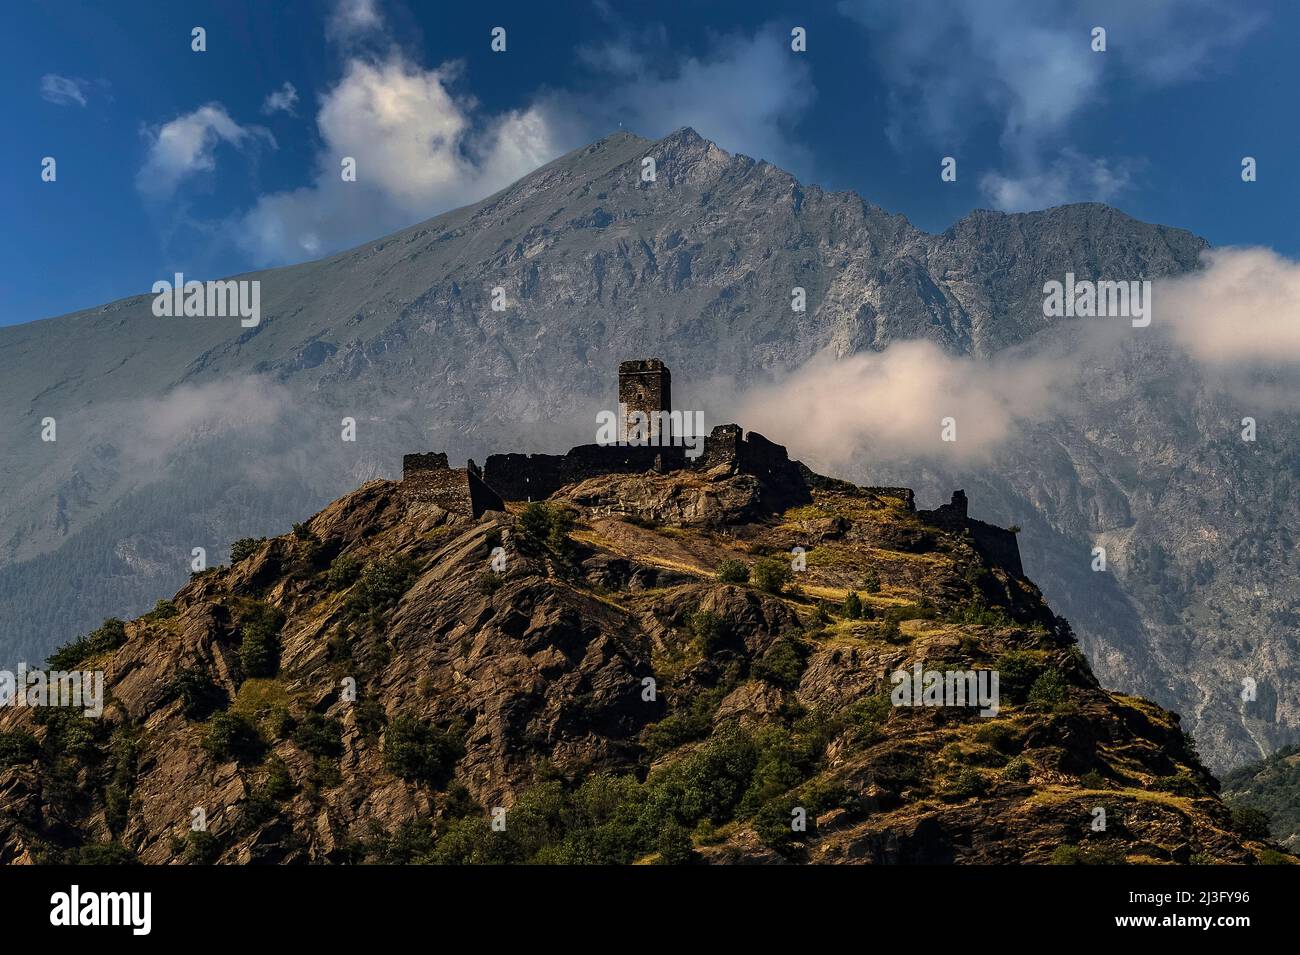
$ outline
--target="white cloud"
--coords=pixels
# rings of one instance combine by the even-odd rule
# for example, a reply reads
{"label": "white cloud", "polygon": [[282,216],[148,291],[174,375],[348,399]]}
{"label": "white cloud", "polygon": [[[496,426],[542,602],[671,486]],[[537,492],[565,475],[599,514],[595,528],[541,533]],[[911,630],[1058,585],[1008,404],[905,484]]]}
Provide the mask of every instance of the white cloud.
{"label": "white cloud", "polygon": [[171,197],[183,180],[197,173],[215,169],[215,148],[221,141],[241,149],[260,141],[275,147],[275,142],[268,130],[254,126],[241,126],[232,119],[220,103],[210,103],[158,127],[144,130],[150,144],[147,159],[135,178],[137,189],[149,198],[160,199]]}
{"label": "white cloud", "polygon": [[[471,99],[456,92],[461,72],[457,63],[426,70],[393,50],[384,59],[353,55],[339,83],[324,96],[316,119],[323,145],[313,183],[295,190],[263,196],[239,224],[237,240],[261,264],[281,264],[334,251],[483,198],[565,152],[624,127],[653,138],[685,125],[692,125],[725,148],[793,166],[806,165],[807,153],[787,131],[814,95],[807,68],[786,50],[782,34],[770,29],[750,37],[722,38],[707,57],[656,56],[657,69],[647,67],[652,52],[636,45],[662,41],[662,31],[651,31],[636,40],[618,39],[600,50],[583,52],[584,62],[607,77],[599,96],[550,91],[523,108],[492,115],[479,115]],[[347,155],[357,160],[357,182],[342,182],[339,162]]]}
{"label": "white cloud", "polygon": [[345,41],[382,31],[385,26],[384,21],[378,10],[377,0],[337,0],[331,12],[326,29],[327,36],[331,39]]}
{"label": "white cloud", "polygon": [[[949,355],[930,341],[897,342],[882,352],[864,352],[837,359],[825,352],[774,385],[758,387],[741,396],[736,417],[749,427],[790,445],[792,453],[824,465],[843,465],[864,448],[883,460],[926,459],[967,461],[980,459],[1014,435],[1018,422],[1042,419],[1054,412],[1074,376],[1068,364],[1053,359],[1006,355],[980,360]],[[942,441],[942,419],[952,417],[956,422],[956,441]]]}
{"label": "white cloud", "polygon": [[[945,149],[956,149],[973,130],[988,123],[998,123],[1007,169],[987,176],[981,186],[1000,208],[1024,208],[1069,199],[1108,199],[1127,184],[1127,176],[1077,154],[1050,159],[1088,107],[1102,101],[1107,76],[1123,77],[1126,82],[1165,86],[1201,75],[1261,25],[1261,14],[1243,14],[1229,0],[1096,0],[1082,16],[1070,0],[921,0],[903,5],[890,0],[841,0],[839,10],[862,25],[871,37],[873,58],[889,86],[890,120],[886,130],[897,147],[915,130]],[[1108,52],[1095,54],[1090,47],[1092,26],[1107,28]]]}
{"label": "white cloud", "polygon": [[[339,84],[324,96],[316,119],[323,143],[313,184],[295,190],[261,197],[240,224],[238,240],[261,264],[293,261],[343,247],[489,195],[562,152],[544,116],[534,108],[478,119],[469,102],[454,95],[450,88],[458,70],[454,65],[426,71],[394,54],[384,62],[351,59]],[[343,157],[356,159],[357,182],[343,182],[339,171]]]}
{"label": "white cloud", "polygon": [[980,187],[995,209],[1008,212],[1023,212],[1076,201],[1094,201],[1109,202],[1129,187],[1131,179],[1128,164],[1087,157],[1067,148],[1045,169],[1024,172],[1010,176],[995,172],[987,174],[980,179]]}
{"label": "white cloud", "polygon": [[261,108],[261,112],[268,115],[273,113],[282,111],[293,115],[295,112],[294,108],[299,98],[296,88],[287,80],[280,89],[271,92],[265,99]]}
{"label": "white cloud", "polygon": [[602,44],[578,49],[578,60],[604,77],[597,94],[553,93],[541,103],[558,125],[563,117],[581,117],[574,134],[582,143],[606,134],[620,125],[649,138],[657,138],[688,125],[726,150],[768,160],[806,177],[812,174],[811,155],[794,131],[816,96],[807,62],[789,50],[789,26],[768,24],[751,35],[735,34],[715,38],[704,56],[682,56],[661,25],[631,30],[607,12],[611,39]]}
{"label": "white cloud", "polygon": [[67,77],[56,74],[47,74],[41,77],[40,90],[42,98],[49,102],[59,105],[78,105],[84,108],[88,103],[87,94],[92,84],[83,79]]}
{"label": "white cloud", "polygon": [[1210,365],[1243,364],[1279,365],[1300,363],[1300,264],[1265,248],[1226,248],[1204,252],[1204,270],[1158,282],[1153,291],[1153,322],[1168,328],[1176,339],[1197,359]]}

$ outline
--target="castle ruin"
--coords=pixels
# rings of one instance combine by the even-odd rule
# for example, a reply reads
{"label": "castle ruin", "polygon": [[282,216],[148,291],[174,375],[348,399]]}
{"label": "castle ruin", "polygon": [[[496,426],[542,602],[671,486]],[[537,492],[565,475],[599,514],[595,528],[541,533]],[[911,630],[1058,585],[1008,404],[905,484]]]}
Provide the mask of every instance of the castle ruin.
{"label": "castle ruin", "polygon": [[667,420],[660,412],[671,412],[671,373],[659,358],[620,362],[618,374],[618,442],[641,441],[651,444],[668,444],[672,434],[664,434],[662,428],[668,428]]}
{"label": "castle ruin", "polygon": [[[453,513],[477,520],[488,510],[505,510],[505,502],[543,501],[566,486],[603,475],[694,470],[749,475],[757,480],[764,508],[774,513],[812,502],[811,488],[854,487],[844,482],[822,476],[789,457],[786,448],[736,424],[716,425],[703,441],[703,451],[696,459],[688,458],[684,445],[672,443],[674,435],[662,432],[669,419],[659,413],[671,411],[671,379],[669,370],[659,358],[620,362],[618,379],[619,443],[580,445],[563,454],[490,454],[481,470],[471,459],[465,468],[451,469],[445,452],[404,455],[402,487],[412,501],[435,504]],[[970,535],[971,542],[986,559],[1016,575],[1023,576],[1015,533],[968,517],[966,493],[955,491],[951,502],[933,510],[916,511],[912,491],[905,488],[868,488],[864,489],[898,498],[926,524]]]}

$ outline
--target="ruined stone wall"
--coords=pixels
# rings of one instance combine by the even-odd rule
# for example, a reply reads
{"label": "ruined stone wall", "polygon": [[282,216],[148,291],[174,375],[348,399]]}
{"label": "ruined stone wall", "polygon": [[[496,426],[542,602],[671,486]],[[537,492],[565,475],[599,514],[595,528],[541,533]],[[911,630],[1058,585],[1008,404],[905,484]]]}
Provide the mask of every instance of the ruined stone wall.
{"label": "ruined stone wall", "polygon": [[1016,576],[1024,576],[1016,535],[1009,530],[968,517],[968,500],[964,491],[959,490],[953,493],[951,502],[932,510],[917,512],[924,522],[942,529],[958,533],[969,531],[974,548],[989,565],[999,567]]}
{"label": "ruined stone wall", "polygon": [[504,510],[504,503],[498,494],[482,480],[477,466],[471,460],[464,469],[449,469],[447,454],[439,452],[404,455],[402,488],[409,500],[435,504],[453,513],[476,519],[488,510]]}
{"label": "ruined stone wall", "polygon": [[808,483],[798,462],[791,461],[785,448],[752,431],[746,434],[740,426],[733,424],[716,426],[705,440],[704,450],[694,466],[706,470],[721,466],[728,466],[736,473],[748,474],[758,478],[764,491],[764,503],[776,509],[782,509],[811,501]]}
{"label": "ruined stone wall", "polygon": [[510,453],[490,455],[484,465],[483,480],[506,500],[521,501],[537,501],[545,499],[566,485],[610,473],[639,473],[656,468],[663,471],[679,469],[687,465],[683,447],[671,447],[600,445],[592,444],[575,447],[564,455]]}

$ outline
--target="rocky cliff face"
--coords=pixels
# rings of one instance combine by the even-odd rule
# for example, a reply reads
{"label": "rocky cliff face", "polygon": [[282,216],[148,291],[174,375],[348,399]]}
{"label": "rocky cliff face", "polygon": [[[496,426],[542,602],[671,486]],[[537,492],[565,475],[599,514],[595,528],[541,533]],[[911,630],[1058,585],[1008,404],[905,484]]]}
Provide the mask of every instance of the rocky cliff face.
{"label": "rocky cliff face", "polygon": [[[1077,205],[1017,216],[977,211],[936,236],[855,196],[807,186],[768,163],[726,153],[688,129],[653,143],[620,133],[560,159],[487,200],[319,262],[261,273],[263,322],[252,330],[214,320],[157,320],[145,295],[53,320],[0,329],[0,442],[7,490],[0,503],[0,660],[36,659],[109,614],[136,615],[185,579],[195,546],[219,562],[232,538],[271,533],[371,478],[396,476],[392,463],[412,447],[445,447],[457,461],[504,447],[533,452],[592,441],[593,411],[610,407],[609,375],[628,354],[658,354],[674,368],[679,405],[714,410],[719,392],[709,382],[765,382],[824,352],[846,355],[913,339],[931,340],[953,354],[992,355],[1013,346],[1069,348],[1070,323],[1042,318],[1041,285],[1069,271],[1085,278],[1152,278],[1191,270],[1205,242],[1185,231],[1142,223],[1102,205]],[[1297,523],[1300,419],[1272,411],[1263,441],[1247,447],[1233,437],[1244,410],[1154,334],[1085,367],[1069,406],[980,466],[955,472],[865,457],[848,474],[864,484],[912,483],[929,506],[959,485],[972,489],[976,517],[1019,526],[1027,571],[1076,627],[1086,653],[1107,685],[1149,696],[1182,713],[1212,766],[1226,768],[1300,738],[1295,626],[1300,605],[1291,528]],[[1102,543],[1112,555],[1111,573],[1090,573],[1090,550]],[[660,176],[652,189],[639,180],[640,159],[654,154]],[[40,421],[50,415],[60,422],[57,443],[39,442]],[[790,289],[807,289],[808,312],[790,312]],[[357,421],[357,441],[338,440],[343,417]],[[491,310],[492,288],[506,289],[507,310]],[[800,454],[800,434],[770,434]],[[1255,701],[1241,701],[1247,677],[1259,687]]]}
{"label": "rocky cliff face", "polygon": [[[550,502],[472,518],[448,512],[395,482],[371,481],[280,538],[240,543],[233,565],[201,573],[148,615],[60,651],[59,664],[106,671],[109,704],[99,721],[64,710],[5,709],[0,715],[0,860],[192,862],[891,862],[1272,861],[1277,852],[1238,833],[1174,714],[1099,687],[1063,619],[1052,614],[1031,582],[985,563],[969,534],[922,519],[907,492],[816,480],[810,504],[778,512],[763,504],[759,481],[726,468],[598,477],[562,489]],[[918,665],[938,671],[998,670],[1001,706],[992,718],[966,706],[895,706],[889,674]],[[804,569],[790,572],[793,548],[803,548]]]}

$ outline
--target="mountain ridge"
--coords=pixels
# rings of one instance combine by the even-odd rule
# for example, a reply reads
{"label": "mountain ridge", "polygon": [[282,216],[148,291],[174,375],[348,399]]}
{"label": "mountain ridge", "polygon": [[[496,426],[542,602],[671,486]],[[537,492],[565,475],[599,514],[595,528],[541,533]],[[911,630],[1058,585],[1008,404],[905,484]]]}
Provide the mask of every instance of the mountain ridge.
{"label": "mountain ridge", "polygon": [[[610,367],[627,353],[660,353],[690,383],[683,399],[725,421],[729,387],[774,381],[824,351],[844,357],[920,338],[956,355],[986,357],[1072,328],[1041,317],[1041,283],[1058,275],[1160,277],[1196,269],[1204,239],[1090,204],[1012,215],[975,211],[939,234],[926,233],[853,193],[828,193],[760,161],[728,155],[695,133],[660,140],[660,179],[651,190],[638,181],[643,141],[616,135],[568,154],[491,197],[326,259],[262,272],[263,323],[245,332],[232,321],[155,319],[144,296],[0,331],[0,394],[16,412],[0,429],[0,458],[9,494],[0,506],[0,613],[10,654],[37,657],[107,615],[136,613],[185,577],[195,546],[219,562],[230,538],[271,533],[370,478],[386,476],[405,448],[442,446],[460,460],[503,445],[530,451],[585,441]],[[1039,424],[1000,453],[1005,467],[946,469],[861,456],[850,471],[863,484],[913,483],[932,502],[956,485],[976,488],[976,505],[994,523],[1019,523],[1029,570],[1070,618],[1107,684],[1149,695],[1185,714],[1215,766],[1231,765],[1300,736],[1300,703],[1288,689],[1295,666],[1278,623],[1300,608],[1300,594],[1283,582],[1262,598],[1248,594],[1247,579],[1289,580],[1281,536],[1292,515],[1290,454],[1300,427],[1287,417],[1255,461],[1241,462],[1214,441],[1216,422],[1233,409],[1160,344],[1137,341],[1087,373],[1069,413]],[[1087,554],[1099,539],[1143,549],[1136,575],[1120,560],[1113,575],[1090,574]],[[1208,582],[1197,568],[1209,557],[1196,534],[1207,526],[1236,549]],[[1259,706],[1244,710],[1234,701],[1247,674],[1265,687]],[[59,443],[38,444],[39,423],[47,414],[59,420]],[[793,285],[807,288],[809,311],[796,317],[788,309]],[[338,440],[345,416],[358,421],[356,443]],[[493,287],[507,288],[507,312],[490,309]],[[1171,473],[1179,482],[1180,508],[1165,487]]]}

